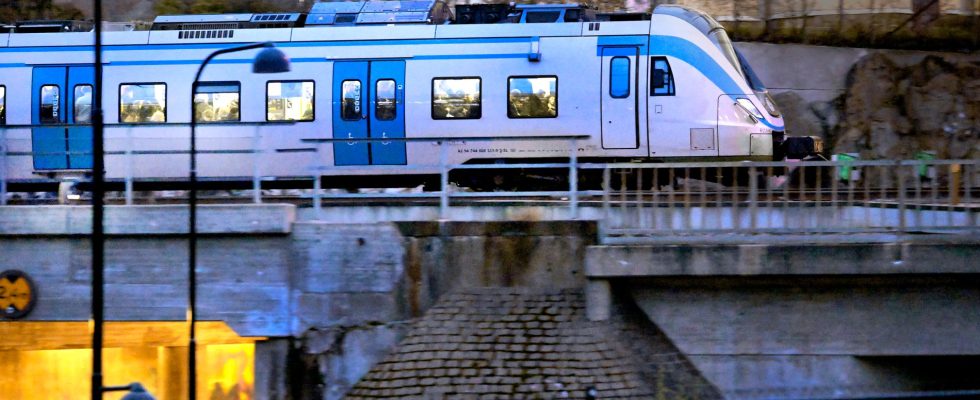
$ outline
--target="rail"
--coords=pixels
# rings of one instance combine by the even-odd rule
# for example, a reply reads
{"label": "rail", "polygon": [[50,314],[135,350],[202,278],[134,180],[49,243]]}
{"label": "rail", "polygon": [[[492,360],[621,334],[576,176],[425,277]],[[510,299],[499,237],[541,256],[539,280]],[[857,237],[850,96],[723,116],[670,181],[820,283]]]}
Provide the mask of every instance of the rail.
{"label": "rail", "polygon": [[[258,127],[267,123],[255,123],[252,135],[239,135],[252,144],[232,149],[206,148],[197,154],[251,156],[251,175],[227,178],[251,182],[250,202],[263,203],[263,186],[269,179],[260,167],[271,153],[313,152],[312,162],[301,177],[310,183],[300,192],[312,206],[314,219],[321,216],[323,202],[341,200],[428,200],[438,205],[440,219],[454,219],[453,212],[463,201],[513,199],[555,199],[568,218],[600,220],[602,239],[607,242],[627,243],[680,235],[733,234],[793,234],[944,231],[977,231],[980,211],[980,169],[977,160],[855,160],[791,162],[613,163],[582,163],[579,159],[580,145],[588,136],[371,138],[351,139],[311,138],[297,140],[298,148],[262,148],[262,135]],[[336,166],[323,162],[335,143],[379,142],[430,143],[438,148],[431,159],[404,165]],[[561,185],[544,190],[524,187],[513,191],[476,191],[450,184],[450,172],[489,170],[549,169],[563,175]],[[323,178],[367,170],[396,174],[424,174],[438,176],[439,184],[427,191],[375,192],[350,193],[323,188]],[[453,152],[467,144],[502,141],[549,149],[547,163],[534,163],[531,157],[511,164],[467,164],[453,161]],[[121,157],[125,204],[133,204],[136,182],[161,182],[136,176],[135,167],[140,157],[188,154],[188,150],[175,146],[136,150],[130,128],[117,133],[106,157]],[[29,139],[12,150],[5,131],[19,126],[0,127],[0,206],[8,202],[9,165],[29,163],[33,156],[48,154],[21,150],[30,148]],[[62,178],[37,177],[34,181],[57,183],[85,177]],[[117,128],[137,125],[117,124]],[[172,142],[174,137],[158,137]],[[184,126],[188,124],[154,124]]]}

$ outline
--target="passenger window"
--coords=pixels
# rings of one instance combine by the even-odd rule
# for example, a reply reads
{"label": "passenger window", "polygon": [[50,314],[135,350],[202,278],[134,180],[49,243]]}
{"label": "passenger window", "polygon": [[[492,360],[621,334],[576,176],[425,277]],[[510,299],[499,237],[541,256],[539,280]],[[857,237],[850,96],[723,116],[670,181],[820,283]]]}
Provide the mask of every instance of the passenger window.
{"label": "passenger window", "polygon": [[675,88],[674,79],[668,62],[666,57],[651,57],[653,68],[651,74],[651,96],[675,96]]}
{"label": "passenger window", "polygon": [[582,13],[578,10],[570,9],[565,11],[564,22],[582,22]]}
{"label": "passenger window", "polygon": [[432,109],[431,114],[433,119],[479,119],[482,115],[482,104],[481,95],[482,83],[480,78],[435,78],[432,82]]}
{"label": "passenger window", "polygon": [[560,12],[556,11],[552,12],[547,12],[539,11],[537,12],[527,12],[525,19],[525,23],[553,23],[557,21],[560,16]]}
{"label": "passenger window", "polygon": [[342,82],[342,99],[341,116],[343,120],[352,121],[362,120],[362,99],[361,80],[346,80]]}
{"label": "passenger window", "polygon": [[375,115],[378,120],[385,121],[390,121],[396,119],[396,98],[395,81],[393,80],[387,79],[377,81],[376,86],[376,104]]}
{"label": "passenger window", "polygon": [[166,84],[161,83],[157,84],[121,84],[119,97],[120,105],[120,116],[119,118],[121,123],[161,123],[166,122]]}
{"label": "passenger window", "polygon": [[557,117],[557,77],[553,76],[547,77],[509,77],[508,82],[508,118],[552,118]]}
{"label": "passenger window", "polygon": [[627,98],[630,94],[630,61],[628,57],[618,56],[611,59],[610,64],[610,96],[614,98]]}
{"label": "passenger window", "polygon": [[267,85],[267,121],[314,121],[314,81],[269,81]]}
{"label": "passenger window", "polygon": [[240,82],[202,82],[198,84],[194,98],[194,117],[196,122],[215,122],[236,121],[240,120]]}
{"label": "passenger window", "polygon": [[78,124],[91,124],[92,92],[93,88],[92,85],[76,85],[74,89],[74,107],[73,111],[74,117],[74,122]]}
{"label": "passenger window", "polygon": [[5,86],[0,85],[0,125],[6,125],[5,106]]}
{"label": "passenger window", "polygon": [[43,85],[40,90],[40,107],[39,114],[41,124],[57,124],[61,122],[60,117],[61,112],[60,107],[60,88],[56,85]]}

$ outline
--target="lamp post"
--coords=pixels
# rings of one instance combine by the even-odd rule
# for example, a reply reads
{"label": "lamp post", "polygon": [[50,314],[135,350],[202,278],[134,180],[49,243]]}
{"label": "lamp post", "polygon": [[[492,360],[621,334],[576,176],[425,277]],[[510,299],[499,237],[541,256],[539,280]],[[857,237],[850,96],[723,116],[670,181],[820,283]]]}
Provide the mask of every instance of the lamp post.
{"label": "lamp post", "polygon": [[194,101],[199,81],[203,71],[209,62],[219,55],[236,52],[262,48],[253,60],[252,67],[252,72],[262,74],[287,72],[291,69],[288,57],[270,42],[262,42],[217,50],[206,57],[198,69],[191,86],[190,117],[189,215],[188,252],[188,276],[189,284],[187,317],[189,326],[188,363],[189,380],[188,385],[188,400],[196,400],[196,270],[197,248],[197,231],[196,227],[197,209],[196,119]]}
{"label": "lamp post", "polygon": [[91,393],[91,400],[101,400],[103,391],[102,362],[104,307],[104,231],[103,223],[104,201],[104,126],[102,98],[102,74],[103,70],[102,55],[102,7],[101,0],[93,0],[94,38],[94,75],[91,117],[93,140],[92,199],[92,231],[91,242],[92,294],[90,303],[92,332],[92,372],[90,385]]}
{"label": "lamp post", "polygon": [[109,386],[102,389],[103,392],[118,391],[129,391],[120,400],[156,400],[153,396],[145,390],[145,389],[139,382],[135,382],[128,385],[118,386]]}

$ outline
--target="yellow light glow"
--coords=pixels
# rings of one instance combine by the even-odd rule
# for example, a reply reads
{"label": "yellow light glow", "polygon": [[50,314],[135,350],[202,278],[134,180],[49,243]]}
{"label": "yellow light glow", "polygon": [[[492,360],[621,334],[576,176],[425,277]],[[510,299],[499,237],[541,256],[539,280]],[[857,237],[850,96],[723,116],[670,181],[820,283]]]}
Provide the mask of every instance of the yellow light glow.
{"label": "yellow light glow", "polygon": [[[0,335],[8,343],[0,348],[0,400],[61,400],[89,398],[91,376],[91,353],[88,321],[70,322],[45,322],[20,321],[0,323]],[[106,324],[106,347],[103,351],[103,371],[105,385],[123,385],[138,381],[159,400],[184,400],[187,396],[187,355],[185,325],[180,322],[112,322]],[[198,367],[198,398],[246,400],[254,398],[254,342],[263,338],[242,338],[221,322],[206,321],[199,324]],[[126,392],[110,392],[103,397],[107,400],[119,400]],[[10,344],[17,341],[22,347]]]}

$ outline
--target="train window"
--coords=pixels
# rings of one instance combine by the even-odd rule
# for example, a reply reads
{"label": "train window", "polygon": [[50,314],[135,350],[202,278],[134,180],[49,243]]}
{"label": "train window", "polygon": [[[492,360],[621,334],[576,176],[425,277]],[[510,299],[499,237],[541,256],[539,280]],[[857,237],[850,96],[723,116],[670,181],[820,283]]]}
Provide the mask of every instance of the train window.
{"label": "train window", "polygon": [[651,72],[651,96],[675,96],[675,87],[674,80],[671,69],[666,57],[651,57],[653,68]]}
{"label": "train window", "polygon": [[553,23],[557,21],[560,16],[560,12],[556,11],[543,12],[541,11],[536,12],[526,12],[525,23]]}
{"label": "train window", "polygon": [[267,85],[267,121],[314,121],[314,81],[269,81]]}
{"label": "train window", "polygon": [[121,123],[159,123],[166,122],[166,83],[133,83],[133,84],[120,84],[119,106],[120,105],[119,119]]}
{"label": "train window", "polygon": [[91,122],[92,94],[93,86],[85,84],[87,85],[76,85],[74,88],[74,122],[80,124],[90,124]]}
{"label": "train window", "polygon": [[43,85],[40,89],[40,112],[39,110],[40,122],[43,124],[57,124],[61,122],[60,116],[61,112],[60,107],[60,87],[57,85]]}
{"label": "train window", "polygon": [[5,104],[5,86],[0,85],[0,125],[6,125]]}
{"label": "train window", "polygon": [[361,80],[346,80],[342,82],[342,96],[341,119],[349,121],[356,121],[362,119],[362,99]]}
{"label": "train window", "polygon": [[240,120],[240,82],[202,82],[198,84],[194,98],[194,117],[196,122],[215,122],[236,121]]}
{"label": "train window", "polygon": [[432,82],[432,110],[431,114],[433,119],[479,119],[482,115],[482,104],[481,93],[482,85],[481,78],[475,77],[463,77],[461,78],[434,78]]}
{"label": "train window", "polygon": [[614,98],[627,98],[630,94],[630,61],[628,57],[618,56],[612,58],[610,62],[610,96]]}
{"label": "train window", "polygon": [[390,79],[378,80],[376,84],[376,96],[375,115],[378,120],[385,121],[390,121],[396,119],[396,98],[395,81]]}
{"label": "train window", "polygon": [[552,118],[557,117],[557,76],[552,76],[532,77],[508,77],[508,118]]}

